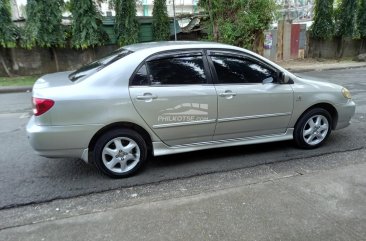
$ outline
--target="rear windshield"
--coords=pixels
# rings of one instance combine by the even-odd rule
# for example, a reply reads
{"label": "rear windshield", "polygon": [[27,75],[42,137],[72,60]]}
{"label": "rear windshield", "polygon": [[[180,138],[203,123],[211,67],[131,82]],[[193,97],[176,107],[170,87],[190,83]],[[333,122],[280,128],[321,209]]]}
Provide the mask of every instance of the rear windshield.
{"label": "rear windshield", "polygon": [[132,53],[132,51],[124,49],[119,49],[114,51],[108,55],[100,59],[88,64],[73,72],[69,75],[69,79],[74,82],[80,79],[91,75],[97,72],[103,68],[124,57]]}

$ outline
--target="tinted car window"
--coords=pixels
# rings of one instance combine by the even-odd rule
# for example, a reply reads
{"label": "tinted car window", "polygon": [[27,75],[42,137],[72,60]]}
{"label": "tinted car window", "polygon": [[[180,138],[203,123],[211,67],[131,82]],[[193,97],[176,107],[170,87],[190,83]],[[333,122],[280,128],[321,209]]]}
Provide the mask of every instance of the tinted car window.
{"label": "tinted car window", "polygon": [[184,57],[170,58],[155,60],[148,62],[148,67],[150,79],[152,85],[156,84],[161,85],[172,85],[195,84],[203,84],[207,83],[207,79],[205,74],[203,61],[202,56],[194,56],[190,57]]}
{"label": "tinted car window", "polygon": [[148,85],[149,83],[147,73],[146,65],[145,64],[140,67],[140,68],[136,73],[131,83],[131,85],[137,86],[142,85]]}
{"label": "tinted car window", "polygon": [[119,49],[115,51],[114,51],[108,55],[103,58],[90,63],[73,72],[69,75],[69,79],[74,82],[84,77],[90,76],[91,75],[97,72],[103,68],[124,57],[132,53],[131,51],[123,49]]}
{"label": "tinted car window", "polygon": [[274,71],[248,59],[232,57],[222,56],[211,56],[218,78],[218,83],[234,83],[238,84],[243,83],[263,83],[264,80],[271,82],[275,80],[275,76],[276,76]]}

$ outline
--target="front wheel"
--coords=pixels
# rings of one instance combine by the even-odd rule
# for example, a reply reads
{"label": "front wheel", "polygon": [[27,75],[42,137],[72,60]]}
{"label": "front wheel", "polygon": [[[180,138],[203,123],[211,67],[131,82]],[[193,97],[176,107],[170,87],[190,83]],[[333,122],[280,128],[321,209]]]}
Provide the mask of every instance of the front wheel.
{"label": "front wheel", "polygon": [[294,138],[295,142],[299,147],[307,149],[317,148],[323,144],[331,133],[332,121],[331,114],[330,116],[329,112],[321,108],[315,108],[310,110],[300,117],[300,118],[295,126],[294,134]]}
{"label": "front wheel", "polygon": [[93,154],[96,166],[99,170],[110,177],[117,178],[127,177],[136,173],[144,164],[147,158],[147,147],[143,138],[135,131],[127,129],[114,129],[101,136],[96,143]]}

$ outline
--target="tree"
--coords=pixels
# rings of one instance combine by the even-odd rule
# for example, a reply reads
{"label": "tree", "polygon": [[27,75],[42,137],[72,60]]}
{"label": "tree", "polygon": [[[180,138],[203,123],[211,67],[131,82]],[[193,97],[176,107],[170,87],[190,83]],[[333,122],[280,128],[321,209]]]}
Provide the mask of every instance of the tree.
{"label": "tree", "polygon": [[70,3],[71,12],[73,17],[72,28],[72,37],[71,42],[73,47],[78,48],[84,49],[104,44],[108,38],[105,32],[101,29],[102,21],[102,17],[93,0],[71,0]]}
{"label": "tree", "polygon": [[122,46],[139,42],[138,41],[139,25],[137,20],[136,13],[136,0],[115,0],[115,5],[116,19],[115,30],[117,38],[117,43]]}
{"label": "tree", "polygon": [[35,46],[44,47],[61,47],[65,45],[65,35],[61,25],[62,17],[62,10],[63,0],[28,0],[26,7],[27,21],[26,20],[24,47],[31,48]]}
{"label": "tree", "polygon": [[[0,48],[11,48],[16,47],[17,43],[17,40],[19,36],[19,30],[12,21],[11,16],[11,6],[9,0],[0,0]],[[8,76],[11,78],[12,74],[7,66],[3,57],[0,51],[0,63],[3,67]]]}
{"label": "tree", "polygon": [[51,48],[53,55],[55,59],[56,70],[59,70],[58,60],[55,49],[57,47],[65,47],[65,33],[63,29],[61,24],[62,20],[62,12],[63,0],[28,0],[26,7],[26,12],[27,18],[26,23],[25,30],[22,42],[23,47],[30,49],[36,46],[47,48]]}
{"label": "tree", "polygon": [[360,4],[358,12],[358,24],[360,37],[362,38],[361,46],[360,47],[360,51],[362,51],[363,45],[366,40],[366,0],[360,0]]}
{"label": "tree", "polygon": [[330,39],[333,37],[334,33],[334,25],[333,6],[334,0],[316,0],[315,3],[314,18],[314,22],[311,29],[312,36],[317,39],[323,40]]}
{"label": "tree", "polygon": [[163,40],[169,40],[170,34],[170,27],[169,18],[167,12],[166,0],[154,0],[153,15],[153,19],[152,28],[154,40],[160,41]]}
{"label": "tree", "polygon": [[209,29],[209,38],[210,40],[219,41],[218,24],[218,17],[220,12],[220,8],[222,3],[222,1],[214,0],[200,0],[199,3],[199,5],[207,11],[209,15],[209,22],[210,20]]}
{"label": "tree", "polygon": [[337,14],[336,19],[337,30],[336,34],[341,37],[356,38],[358,37],[357,17],[358,11],[358,0],[342,0],[337,10]]}
{"label": "tree", "polygon": [[275,12],[277,8],[276,4],[274,0],[200,0],[200,6],[204,8],[209,13],[210,19],[210,25],[209,38],[213,40],[235,45],[251,49],[255,49],[257,40],[262,35],[264,30],[268,29],[270,24],[275,16]]}
{"label": "tree", "polygon": [[363,38],[366,38],[366,0],[360,0],[360,4],[358,14],[358,23],[360,36]]}
{"label": "tree", "polygon": [[341,58],[343,55],[346,39],[354,39],[359,37],[359,34],[357,24],[357,18],[358,0],[342,0],[339,5],[337,10],[336,19],[336,34],[339,38],[338,51],[338,58]]}
{"label": "tree", "polygon": [[18,29],[13,23],[11,17],[11,6],[9,0],[0,0],[0,47],[8,48],[16,46],[17,40],[19,33]]}

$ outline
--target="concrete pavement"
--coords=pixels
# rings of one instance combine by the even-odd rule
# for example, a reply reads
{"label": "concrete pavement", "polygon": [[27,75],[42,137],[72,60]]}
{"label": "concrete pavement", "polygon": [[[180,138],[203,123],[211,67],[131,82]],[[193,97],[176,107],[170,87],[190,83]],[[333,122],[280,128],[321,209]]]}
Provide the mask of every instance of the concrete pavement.
{"label": "concrete pavement", "polygon": [[[178,180],[163,184],[127,190],[129,198],[121,198],[125,194],[114,192],[101,195],[93,195],[76,199],[62,200],[29,208],[25,207],[2,212],[4,225],[0,231],[0,240],[152,240],[362,240],[366,240],[366,179],[364,174],[366,170],[366,150],[362,149],[355,151],[328,155],[322,157],[303,159],[285,163],[276,163],[269,165],[236,171]],[[169,190],[176,190],[175,194],[167,193],[167,185]],[[18,220],[10,219],[18,212]],[[79,207],[84,201],[86,206]]]}

